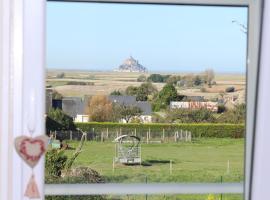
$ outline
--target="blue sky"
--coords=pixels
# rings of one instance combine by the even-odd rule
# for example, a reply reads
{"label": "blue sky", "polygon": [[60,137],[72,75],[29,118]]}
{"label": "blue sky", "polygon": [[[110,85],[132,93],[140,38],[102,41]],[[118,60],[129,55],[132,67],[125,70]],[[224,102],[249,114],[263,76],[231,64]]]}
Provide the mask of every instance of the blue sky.
{"label": "blue sky", "polygon": [[232,20],[236,20],[245,25],[247,24],[247,9],[239,7],[214,7],[192,6],[168,5],[126,4],[82,3],[69,3],[47,2],[47,68],[59,69],[105,70],[112,70],[118,67],[123,61],[131,55],[135,58],[150,71],[198,72],[208,68],[212,68],[217,72],[236,72],[245,73],[246,64],[246,36]]}

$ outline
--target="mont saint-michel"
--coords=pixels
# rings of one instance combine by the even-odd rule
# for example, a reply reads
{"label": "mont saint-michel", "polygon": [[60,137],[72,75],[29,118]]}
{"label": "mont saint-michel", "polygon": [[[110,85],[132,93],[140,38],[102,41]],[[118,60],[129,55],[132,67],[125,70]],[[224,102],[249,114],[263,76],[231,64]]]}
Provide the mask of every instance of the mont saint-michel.
{"label": "mont saint-michel", "polygon": [[138,60],[134,59],[131,55],[128,59],[124,60],[124,62],[116,69],[113,71],[120,72],[136,72],[143,73],[147,72],[147,68],[140,64]]}

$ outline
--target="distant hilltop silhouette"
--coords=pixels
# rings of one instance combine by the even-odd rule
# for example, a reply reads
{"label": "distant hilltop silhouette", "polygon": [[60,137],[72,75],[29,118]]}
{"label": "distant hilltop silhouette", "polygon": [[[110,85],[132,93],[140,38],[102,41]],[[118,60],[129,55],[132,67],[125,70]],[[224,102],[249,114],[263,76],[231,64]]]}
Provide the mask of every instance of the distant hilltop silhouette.
{"label": "distant hilltop silhouette", "polygon": [[114,71],[121,72],[138,72],[142,73],[147,72],[146,66],[145,68],[143,65],[139,64],[139,61],[135,59],[131,56],[129,56],[131,57],[127,59],[118,67],[119,68],[114,70]]}

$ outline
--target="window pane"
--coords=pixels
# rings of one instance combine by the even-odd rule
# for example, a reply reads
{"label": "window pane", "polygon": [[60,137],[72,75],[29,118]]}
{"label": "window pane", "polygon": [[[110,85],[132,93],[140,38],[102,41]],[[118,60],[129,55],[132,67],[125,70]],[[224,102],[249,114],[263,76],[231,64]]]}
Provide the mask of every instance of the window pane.
{"label": "window pane", "polygon": [[[47,7],[47,67],[46,92],[47,96],[46,109],[47,115],[46,124],[47,134],[51,137],[49,150],[46,159],[46,183],[137,183],[170,182],[243,182],[244,174],[245,113],[247,26],[247,7],[229,7],[138,4],[94,3],[62,3],[48,2]],[[227,199],[237,199],[241,196],[231,196]]]}

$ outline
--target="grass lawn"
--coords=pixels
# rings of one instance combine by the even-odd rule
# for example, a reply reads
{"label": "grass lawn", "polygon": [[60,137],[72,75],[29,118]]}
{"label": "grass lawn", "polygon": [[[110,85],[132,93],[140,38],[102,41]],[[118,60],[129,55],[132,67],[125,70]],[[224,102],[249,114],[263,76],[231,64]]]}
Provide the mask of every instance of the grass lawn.
{"label": "grass lawn", "polygon": [[[220,182],[222,177],[224,182],[241,182],[243,178],[244,140],[245,139],[222,139],[199,139],[192,142],[156,144],[142,144],[142,158],[144,163],[150,163],[152,166],[129,166],[118,164],[117,163],[114,174],[112,168],[112,162],[115,151],[114,143],[110,142],[86,142],[81,153],[74,163],[75,166],[87,166],[99,172],[106,180],[106,182],[145,183],[147,178],[147,182]],[[208,200],[213,198],[208,198],[208,194],[199,194],[195,195],[110,195],[106,195],[104,199],[113,200],[201,200]],[[244,197],[240,194],[223,194],[221,199],[221,194],[215,194],[213,200],[240,200]],[[76,148],[79,142],[73,141],[66,141],[70,146]],[[173,168],[172,173],[170,176],[169,163],[171,159],[173,162]],[[61,198],[66,200],[77,199],[77,197],[71,196],[66,196]],[[75,150],[66,150],[68,156],[72,155]],[[229,159],[230,164],[229,175],[227,172],[227,165]],[[58,200],[56,196],[49,199]],[[94,199],[90,195],[88,199]]]}
{"label": "grass lawn", "polygon": [[[115,171],[112,170],[112,163],[115,152],[114,143],[110,142],[86,142],[83,148],[83,152],[79,155],[74,164],[76,166],[87,166],[99,172],[105,178],[106,182],[142,183],[149,182],[221,182],[221,175],[224,182],[241,182],[243,178],[244,141],[244,139],[199,139],[192,142],[169,143],[159,144],[142,144],[142,157],[143,163],[142,165],[130,166],[119,164],[115,164]],[[79,143],[75,141],[66,141],[70,146],[75,148]],[[74,150],[67,150],[66,152],[69,157],[72,154]],[[170,160],[172,160],[172,174],[170,174]],[[228,162],[229,160],[229,173],[227,173]],[[147,166],[143,164],[147,162]]]}

